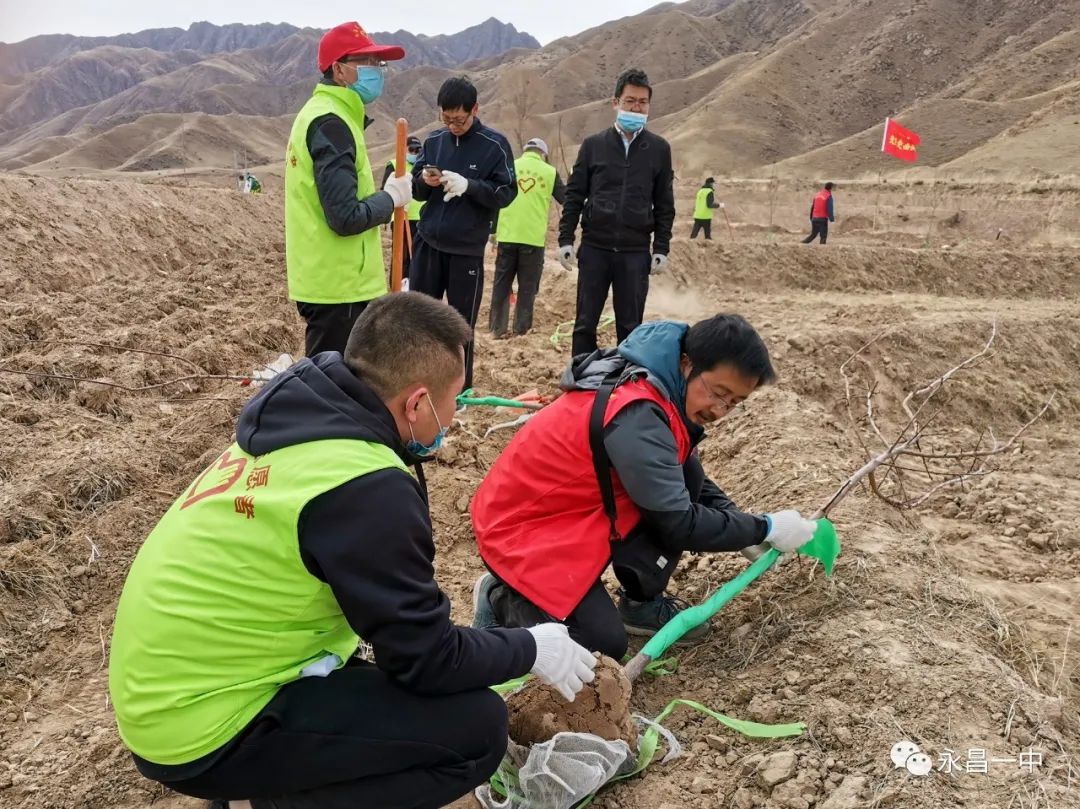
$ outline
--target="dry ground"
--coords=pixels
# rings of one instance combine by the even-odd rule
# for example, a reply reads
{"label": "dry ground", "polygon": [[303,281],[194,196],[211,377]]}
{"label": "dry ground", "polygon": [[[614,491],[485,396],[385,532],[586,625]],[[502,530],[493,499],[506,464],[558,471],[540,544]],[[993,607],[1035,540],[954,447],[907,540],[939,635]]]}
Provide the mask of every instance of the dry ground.
{"label": "dry ground", "polygon": [[[791,564],[771,573],[721,612],[707,641],[681,655],[677,674],[641,682],[634,691],[634,709],[655,716],[672,698],[691,698],[742,719],[807,722],[803,738],[762,743],[735,736],[700,716],[678,711],[669,722],[689,754],[602,794],[600,809],[699,807],[1080,807],[1080,671],[1077,667],[1080,523],[1080,251],[1038,234],[1057,227],[1075,233],[1075,190],[1030,194],[1026,186],[968,186],[943,196],[966,210],[955,239],[938,220],[954,212],[908,188],[855,186],[837,199],[842,224],[826,249],[796,244],[811,188],[791,185],[782,198],[757,184],[732,182],[721,195],[738,215],[734,244],[719,219],[713,245],[688,244],[683,221],[671,258],[676,277],[655,280],[649,315],[692,319],[718,311],[742,312],[762,331],[782,377],[716,426],[702,449],[706,468],[745,509],[816,508],[863,460],[858,431],[846,418],[839,365],[889,326],[855,370],[860,383],[877,383],[884,414],[893,414],[900,395],[980,349],[996,315],[1000,333],[995,354],[958,385],[943,415],[942,428],[959,437],[990,426],[1007,435],[1057,390],[1057,404],[997,474],[969,489],[940,495],[918,515],[902,516],[859,491],[834,512],[845,550],[832,582],[808,564]],[[234,418],[251,391],[235,380],[191,381],[131,394],[61,380],[0,374],[0,807],[195,807],[139,779],[116,735],[106,695],[106,659],[113,612],[124,574],[141,541],[182,487],[230,440]],[[279,196],[244,197],[223,189],[125,182],[0,178],[0,366],[148,386],[191,374],[241,375],[302,343],[299,319],[285,297]],[[442,584],[467,622],[471,582],[481,570],[466,515],[468,500],[509,434],[482,435],[506,414],[469,410],[462,416],[430,478]],[[573,279],[550,264],[532,335],[498,342],[480,328],[477,388],[505,395],[552,387],[569,351],[549,338],[573,313]],[[889,749],[906,737],[934,756],[983,748],[989,757],[1043,756],[1031,773],[998,763],[987,774],[938,772],[921,780],[891,767]],[[746,564],[739,556],[686,558],[674,582],[678,595],[697,601]],[[756,769],[761,756],[792,751],[795,776],[772,788]],[[995,210],[1009,214],[1008,241],[996,240]],[[1020,227],[1014,212],[1030,198],[1031,222]],[[170,357],[90,346],[85,342],[167,353]],[[870,226],[844,228],[858,211]]]}

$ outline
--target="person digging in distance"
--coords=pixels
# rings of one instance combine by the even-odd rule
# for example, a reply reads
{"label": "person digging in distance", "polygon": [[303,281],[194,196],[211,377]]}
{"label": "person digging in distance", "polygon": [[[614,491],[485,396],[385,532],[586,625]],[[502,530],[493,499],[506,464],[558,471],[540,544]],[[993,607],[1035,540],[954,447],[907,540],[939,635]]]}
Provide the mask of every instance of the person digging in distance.
{"label": "person digging in distance", "polygon": [[[594,656],[571,640],[565,626],[549,623],[526,629],[477,630],[452,624],[449,601],[433,579],[434,541],[423,474],[408,467],[436,452],[454,415],[471,328],[454,309],[427,296],[399,292],[371,302],[354,326],[344,355],[332,351],[302,360],[275,378],[243,408],[236,427],[237,440],[187,488],[151,532],[134,560],[117,607],[109,665],[109,689],[121,736],[143,775],[183,794],[213,800],[212,806],[263,809],[381,806],[441,808],[486,780],[499,765],[507,744],[507,708],[490,686],[532,672],[570,700],[593,676]],[[372,648],[374,664],[354,657],[360,636]]]}
{"label": "person digging in distance", "polygon": [[[737,551],[766,541],[782,552],[794,551],[812,538],[816,525],[792,509],[762,515],[743,512],[705,475],[696,450],[709,426],[775,377],[766,345],[747,320],[735,315],[717,315],[691,326],[671,321],[654,321],[638,327],[619,347],[575,357],[559,382],[564,394],[531,418],[513,438],[485,476],[470,507],[479,552],[490,572],[479,579],[474,587],[474,627],[525,627],[555,620],[565,623],[573,640],[619,661],[627,651],[628,634],[651,636],[682,610],[679,601],[663,594],[683,552]],[[610,563],[620,586],[618,606],[612,602],[601,577]],[[705,626],[686,634],[687,639],[702,637]]]}

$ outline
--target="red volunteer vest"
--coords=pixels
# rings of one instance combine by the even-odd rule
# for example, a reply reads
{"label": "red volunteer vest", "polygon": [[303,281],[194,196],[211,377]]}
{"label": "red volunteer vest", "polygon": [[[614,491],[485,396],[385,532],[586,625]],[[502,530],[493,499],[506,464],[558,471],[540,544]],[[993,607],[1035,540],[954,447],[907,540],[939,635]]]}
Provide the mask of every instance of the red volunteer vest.
{"label": "red volunteer vest", "polygon": [[[567,618],[610,562],[610,527],[595,474],[587,429],[596,392],[578,391],[565,394],[536,414],[517,434],[487,473],[471,504],[472,523],[482,559],[502,580],[559,621]],[[653,400],[664,410],[678,447],[680,463],[684,463],[693,449],[680,411],[655,386],[641,378],[616,386],[607,405],[604,425],[633,401]],[[616,525],[620,536],[625,536],[640,521],[640,512],[627,494],[613,468],[612,477],[618,515]]]}
{"label": "red volunteer vest", "polygon": [[814,197],[812,212],[812,218],[820,218],[824,219],[828,218],[828,202],[831,195],[831,191],[823,190]]}

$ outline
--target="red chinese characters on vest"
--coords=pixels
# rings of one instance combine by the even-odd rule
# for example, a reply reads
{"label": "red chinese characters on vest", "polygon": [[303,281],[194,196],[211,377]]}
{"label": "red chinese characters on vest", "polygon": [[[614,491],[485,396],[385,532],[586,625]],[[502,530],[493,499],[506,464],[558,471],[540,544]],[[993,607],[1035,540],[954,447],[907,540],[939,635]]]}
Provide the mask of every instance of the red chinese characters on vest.
{"label": "red chinese characters on vest", "polygon": [[[563,620],[573,611],[610,562],[610,527],[595,474],[587,429],[595,392],[577,391],[567,393],[537,413],[519,432],[496,461],[481,484],[471,506],[473,526],[482,559],[502,580],[557,620]],[[664,410],[678,446],[680,464],[685,462],[693,448],[680,411],[656,387],[642,378],[620,384],[609,399],[604,420],[605,426],[621,410],[636,401],[653,401]],[[613,471],[612,477],[618,515],[616,526],[620,536],[625,536],[640,522],[640,513]]]}

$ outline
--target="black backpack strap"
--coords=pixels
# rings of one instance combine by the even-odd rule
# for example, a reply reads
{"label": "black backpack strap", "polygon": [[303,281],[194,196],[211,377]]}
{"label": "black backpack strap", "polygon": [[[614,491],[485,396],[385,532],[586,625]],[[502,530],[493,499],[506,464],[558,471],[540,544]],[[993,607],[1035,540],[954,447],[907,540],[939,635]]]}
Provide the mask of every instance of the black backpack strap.
{"label": "black backpack strap", "polygon": [[616,528],[617,511],[611,475],[610,462],[603,441],[604,420],[608,402],[614,389],[619,382],[623,369],[620,368],[609,373],[602,381],[592,406],[589,423],[589,439],[594,468],[601,493],[604,509],[610,524],[610,539],[613,541],[621,539]]}

